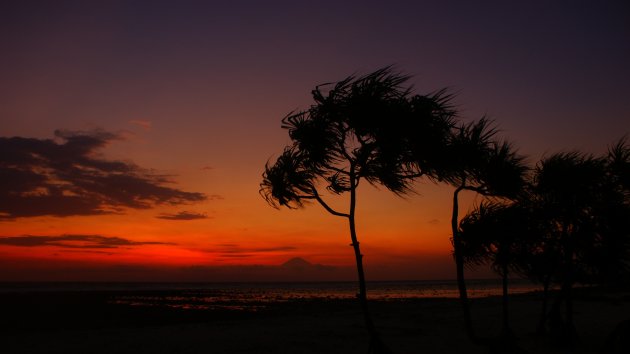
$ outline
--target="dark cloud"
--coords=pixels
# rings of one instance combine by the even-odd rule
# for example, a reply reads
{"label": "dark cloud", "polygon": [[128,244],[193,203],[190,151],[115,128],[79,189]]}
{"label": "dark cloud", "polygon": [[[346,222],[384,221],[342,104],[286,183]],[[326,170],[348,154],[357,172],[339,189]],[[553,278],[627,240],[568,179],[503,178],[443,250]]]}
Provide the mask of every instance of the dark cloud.
{"label": "dark cloud", "polygon": [[243,257],[253,254],[257,253],[270,252],[276,252],[293,251],[298,249],[293,246],[264,247],[241,247],[240,245],[231,243],[217,244],[215,248],[204,251],[210,253],[214,253],[222,255],[224,257],[240,257],[236,254],[240,254],[242,258]]}
{"label": "dark cloud", "polygon": [[282,281],[301,281],[308,280],[312,281],[353,280],[356,276],[354,267],[350,266],[335,266],[320,264],[313,264],[299,257],[295,257],[279,265],[236,265],[214,266],[194,266],[182,269],[186,274],[181,277],[194,276],[195,279],[201,279],[209,281],[260,281],[260,279]]}
{"label": "dark cloud", "polygon": [[209,217],[206,214],[184,211],[176,214],[171,214],[165,213],[161,214],[155,218],[169,220],[190,220],[205,219]]}
{"label": "dark cloud", "polygon": [[[96,254],[104,254],[110,256],[114,255],[116,254],[110,251],[104,251],[90,250],[84,249],[76,250],[68,249],[66,250],[61,250],[58,252],[63,254],[70,253],[79,253],[83,254],[87,253]],[[58,253],[54,254],[57,255],[57,254]]]}
{"label": "dark cloud", "polygon": [[225,254],[221,254],[220,257],[225,258],[249,258],[253,256],[252,254],[234,253],[229,253]]}
{"label": "dark cloud", "polygon": [[[19,137],[6,138],[0,136],[0,219],[11,220],[19,217],[92,215],[122,213],[126,208],[145,209],[159,204],[178,205],[202,201],[208,199],[203,193],[185,192],[168,185],[173,183],[168,176],[158,174],[129,162],[113,161],[105,159],[98,155],[98,151],[114,140],[120,139],[118,135],[102,131],[83,132],[61,131],[57,130],[55,134],[56,139],[39,139]],[[218,195],[210,199],[219,199]]]}
{"label": "dark cloud", "polygon": [[352,280],[356,279],[356,269],[352,266],[333,266],[316,264],[296,269],[280,265],[217,265],[213,266],[201,265],[183,267],[175,266],[98,263],[75,260],[69,260],[61,257],[54,260],[48,259],[44,262],[35,262],[28,260],[11,260],[0,258],[0,281],[93,281],[97,279],[101,281],[122,282],[228,282],[293,281],[329,281]]}
{"label": "dark cloud", "polygon": [[149,245],[172,245],[172,243],[156,242],[139,242],[117,237],[111,237],[99,235],[69,235],[47,236],[23,235],[22,236],[4,237],[0,237],[0,245],[6,245],[24,247],[54,246],[73,249],[107,249],[132,246]]}

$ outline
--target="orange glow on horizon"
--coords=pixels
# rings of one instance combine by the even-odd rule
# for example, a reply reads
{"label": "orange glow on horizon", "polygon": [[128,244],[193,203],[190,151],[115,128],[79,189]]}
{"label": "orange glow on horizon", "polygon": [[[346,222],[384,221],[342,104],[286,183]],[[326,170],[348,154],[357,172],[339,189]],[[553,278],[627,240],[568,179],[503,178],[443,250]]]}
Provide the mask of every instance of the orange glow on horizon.
{"label": "orange glow on horizon", "polygon": [[[627,12],[594,1],[567,10],[565,5],[521,6],[517,12],[509,6],[408,2],[396,6],[362,3],[358,12],[355,4],[341,2],[333,8],[318,3],[283,6],[281,11],[260,1],[246,7],[212,2],[173,2],[167,6],[129,5],[122,1],[102,6],[89,1],[77,1],[60,6],[48,5],[36,11],[26,2],[14,1],[3,8],[2,37],[0,124],[0,280],[59,279],[88,280],[144,279],[235,280],[252,268],[274,268],[295,257],[340,273],[315,273],[313,279],[351,279],[355,261],[346,220],[329,214],[315,202],[297,210],[271,208],[258,193],[265,163],[274,161],[291,140],[281,121],[290,112],[307,109],[314,103],[312,90],[319,85],[369,73],[394,63],[393,70],[410,76],[411,93],[423,95],[446,87],[461,124],[487,116],[498,124],[497,138],[511,141],[532,167],[545,154],[575,150],[601,155],[609,144],[629,132],[627,95],[629,78]],[[368,278],[389,279],[454,278],[450,224],[453,187],[419,179],[413,193],[400,197],[362,180],[357,194],[356,225]],[[464,216],[481,198],[470,192],[461,193],[459,216]],[[348,211],[348,197],[321,193],[335,210]],[[276,268],[266,275],[285,280]],[[75,193],[87,198],[78,202],[67,197]],[[263,275],[247,273],[250,280]]]}
{"label": "orange glow on horizon", "polygon": [[[163,206],[148,210],[128,210],[125,214],[113,215],[65,217],[37,217],[2,223],[2,237],[80,235],[97,235],[107,238],[120,238],[136,244],[89,248],[80,243],[64,247],[52,245],[27,247],[22,246],[0,245],[0,253],[5,262],[32,262],[43,267],[53,264],[81,264],[85,267],[133,266],[178,268],[195,267],[278,266],[292,258],[299,257],[311,263],[335,267],[355,267],[346,220],[329,214],[317,204],[311,204],[300,210],[272,209],[257,195],[241,190],[234,190],[221,199],[208,201],[185,209],[203,212],[209,217],[196,220],[175,221],[160,219],[155,216],[174,213],[173,207]],[[367,270],[375,269],[380,278],[395,277],[429,277],[416,268],[426,268],[425,261],[431,260],[436,268],[428,267],[439,274],[450,273],[450,207],[446,201],[452,192],[450,187],[421,182],[417,189],[423,195],[401,198],[369,186],[360,188],[357,215],[357,229]],[[474,195],[463,194],[461,215],[477,201]],[[326,196],[334,207],[343,211],[346,199]]]}

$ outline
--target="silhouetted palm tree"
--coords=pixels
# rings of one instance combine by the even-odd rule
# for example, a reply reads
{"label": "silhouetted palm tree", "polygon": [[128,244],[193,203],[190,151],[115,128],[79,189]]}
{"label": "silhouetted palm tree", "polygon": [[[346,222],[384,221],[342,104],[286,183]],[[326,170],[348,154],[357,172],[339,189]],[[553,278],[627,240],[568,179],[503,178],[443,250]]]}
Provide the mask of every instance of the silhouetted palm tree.
{"label": "silhouetted palm tree", "polygon": [[537,329],[538,334],[544,334],[548,311],[548,304],[550,288],[554,280],[560,279],[559,272],[559,266],[561,262],[561,257],[560,244],[554,231],[555,225],[552,219],[548,217],[548,213],[538,201],[538,199],[532,191],[528,189],[528,193],[518,200],[519,205],[528,216],[521,227],[527,236],[521,245],[522,254],[517,258],[518,266],[514,269],[519,274],[533,281],[541,284],[543,288],[543,295],[541,307],[541,313]]}
{"label": "silhouetted palm tree", "polygon": [[624,196],[625,202],[630,202],[630,144],[625,136],[609,148],[607,157],[606,155],[607,168],[612,178],[612,181],[616,186],[622,195]]}
{"label": "silhouetted palm tree", "polygon": [[[317,86],[312,93],[315,104],[305,111],[290,114],[284,118],[282,127],[288,130],[292,142],[273,165],[266,165],[260,192],[270,205],[275,207],[284,206],[291,208],[302,207],[306,201],[316,201],[330,214],[347,219],[356,262],[359,284],[358,298],[364,313],[366,326],[370,336],[370,351],[381,352],[385,350],[378,336],[368,309],[366,286],[361,253],[355,225],[357,188],[362,180],[381,185],[398,194],[406,193],[413,179],[425,173],[411,158],[411,140],[406,134],[412,129],[425,129],[422,133],[432,137],[450,129],[450,118],[455,114],[448,109],[448,96],[441,93],[425,96],[411,96],[409,89],[401,86],[408,80],[407,76],[394,73],[389,67],[362,77],[351,76],[337,83]],[[347,211],[334,210],[325,200],[321,192],[323,187],[334,195],[349,194]],[[324,86],[331,88],[326,92],[322,91]]]}
{"label": "silhouetted palm tree", "polygon": [[443,167],[441,178],[454,186],[451,226],[458,287],[464,315],[465,328],[470,339],[474,342],[478,341],[473,328],[464,275],[464,266],[463,245],[458,231],[459,208],[458,196],[461,191],[468,190],[487,196],[514,198],[522,191],[525,184],[525,174],[527,169],[523,162],[524,158],[518,155],[510,144],[506,142],[500,143],[493,139],[497,132],[487,119],[483,118],[478,121],[462,125],[456,129],[451,138],[448,151],[445,157],[446,163]]}
{"label": "silhouetted palm tree", "polygon": [[[555,154],[542,160],[537,166],[528,194],[518,202],[529,211],[527,231],[530,235],[523,246],[525,250],[517,270],[522,274],[543,285],[543,300],[538,332],[543,334],[548,320],[553,333],[568,344],[576,334],[573,324],[571,288],[575,282],[605,283],[616,282],[630,272],[630,234],[626,223],[630,216],[627,187],[624,192],[623,177],[630,161],[630,152],[624,138],[610,148],[608,157],[598,158],[577,152]],[[561,285],[561,290],[550,312],[547,311],[548,290],[553,281]],[[565,320],[560,314],[560,304],[566,301]]]}
{"label": "silhouetted palm tree", "polygon": [[[577,266],[582,264],[585,250],[591,248],[596,235],[593,222],[598,213],[597,206],[601,204],[603,187],[606,181],[605,172],[605,163],[603,159],[575,152],[555,154],[544,159],[537,165],[534,177],[533,189],[539,205],[544,211],[547,225],[551,226],[551,233],[558,243],[560,265],[558,266],[561,277],[561,292],[552,309],[553,317],[560,327],[554,326],[553,330],[569,343],[576,335],[573,318],[573,301],[572,288],[577,279]],[[565,301],[565,320],[561,321],[559,317],[559,308],[561,301]]]}
{"label": "silhouetted palm tree", "polygon": [[618,282],[624,278],[630,282],[630,229],[627,224],[630,219],[630,147],[625,136],[610,147],[607,155],[604,159],[606,172],[606,179],[601,196],[601,201],[598,206],[597,223],[597,237],[595,244],[597,251],[595,257],[598,270],[597,279],[604,282]]}
{"label": "silhouetted palm tree", "polygon": [[494,202],[482,202],[460,221],[459,232],[463,244],[462,251],[466,263],[489,264],[495,272],[501,276],[502,282],[503,326],[502,336],[509,338],[513,336],[509,324],[508,291],[508,278],[511,270],[518,270],[521,263],[519,259],[525,252],[524,248],[530,235],[528,228],[529,219],[528,210],[521,206],[518,202],[509,204]]}

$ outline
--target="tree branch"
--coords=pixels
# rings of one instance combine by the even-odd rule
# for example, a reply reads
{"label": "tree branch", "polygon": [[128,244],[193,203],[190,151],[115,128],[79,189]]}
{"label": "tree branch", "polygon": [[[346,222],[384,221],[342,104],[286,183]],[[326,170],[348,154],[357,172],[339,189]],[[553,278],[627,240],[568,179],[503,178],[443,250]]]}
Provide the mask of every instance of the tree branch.
{"label": "tree branch", "polygon": [[313,198],[315,198],[327,211],[333,215],[343,217],[349,218],[351,216],[348,214],[342,213],[335,210],[330,207],[319,195],[319,194],[315,188],[312,189],[313,195],[312,199]]}
{"label": "tree branch", "polygon": [[482,195],[486,196],[488,193],[488,192],[485,188],[481,187],[476,187],[465,185],[459,188],[466,190],[473,191]]}
{"label": "tree branch", "polygon": [[344,175],[349,176],[350,174],[349,172],[343,169],[329,165],[330,164],[325,164],[324,167],[326,167],[326,168]]}

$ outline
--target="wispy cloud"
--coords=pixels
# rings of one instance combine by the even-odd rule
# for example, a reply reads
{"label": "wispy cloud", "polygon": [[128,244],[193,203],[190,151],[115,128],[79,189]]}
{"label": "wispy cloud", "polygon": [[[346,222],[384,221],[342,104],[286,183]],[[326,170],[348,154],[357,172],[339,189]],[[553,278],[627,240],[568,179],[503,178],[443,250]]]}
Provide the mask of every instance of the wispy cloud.
{"label": "wispy cloud", "polygon": [[[285,281],[324,280],[345,280],[352,279],[355,275],[354,267],[334,266],[319,264],[313,264],[301,258],[297,257],[278,265],[235,265],[213,266],[193,266],[182,269],[183,273],[196,279],[201,278],[205,280],[218,281],[224,281],[236,279],[243,281],[252,281],[263,279],[269,279]],[[244,255],[233,255],[239,258]]]}
{"label": "wispy cloud", "polygon": [[292,253],[299,248],[289,245],[285,246],[265,247],[243,247],[235,243],[224,243],[222,244],[217,244],[211,248],[204,249],[203,252],[209,253],[222,258],[244,258],[256,256],[257,254],[264,253]]}
{"label": "wispy cloud", "polygon": [[[0,197],[3,201],[0,205],[0,220],[11,220],[22,217],[30,217],[47,215],[62,217],[66,216],[122,213],[126,208],[145,209],[161,204],[176,205],[198,202],[209,199],[204,193],[186,192],[169,186],[172,182],[170,176],[158,174],[129,162],[107,160],[99,156],[98,151],[114,140],[120,139],[119,135],[103,131],[80,132],[62,131],[57,130],[55,134],[56,140],[15,137],[10,138],[0,137]],[[212,200],[221,196],[211,196]]]}
{"label": "wispy cloud", "polygon": [[47,236],[29,235],[6,237],[0,237],[0,245],[6,245],[24,247],[31,247],[54,246],[73,249],[107,249],[123,247],[147,245],[173,245],[173,243],[158,242],[152,241],[134,241],[118,237],[113,237],[98,235],[66,235]]}
{"label": "wispy cloud", "polygon": [[136,120],[130,120],[129,123],[135,125],[139,126],[147,130],[151,129],[152,125],[152,122],[147,120],[144,120],[138,119]]}
{"label": "wispy cloud", "polygon": [[65,254],[70,253],[77,253],[84,254],[88,253],[93,254],[104,254],[110,256],[115,255],[115,253],[111,251],[104,251],[92,250],[82,249],[78,250],[72,249],[65,249],[63,250],[59,250],[59,253]]}
{"label": "wispy cloud", "polygon": [[227,243],[225,244],[220,244],[216,245],[214,249],[206,249],[205,252],[210,253],[233,254],[250,254],[254,253],[275,252],[293,251],[298,249],[296,247],[292,246],[263,247],[241,247],[240,245],[231,243]]}
{"label": "wispy cloud", "polygon": [[432,225],[436,225],[440,223],[441,222],[437,219],[430,219],[432,220],[428,220],[427,223]]}
{"label": "wispy cloud", "polygon": [[208,218],[207,214],[203,213],[197,213],[185,211],[183,211],[178,213],[174,214],[163,213],[156,217],[156,218],[168,220],[193,220],[204,219]]}

